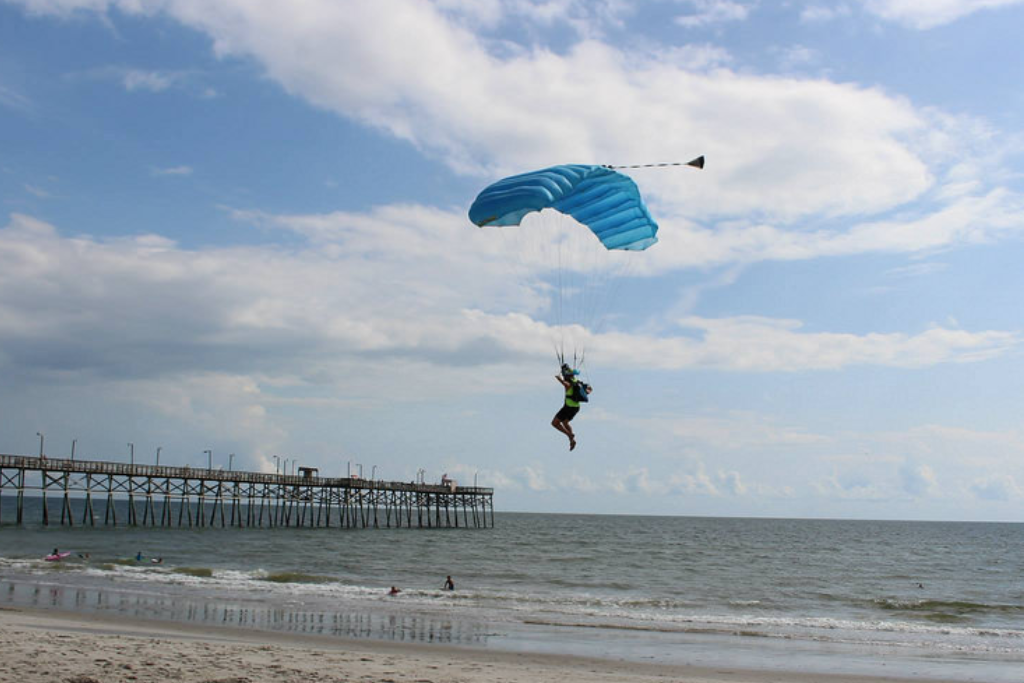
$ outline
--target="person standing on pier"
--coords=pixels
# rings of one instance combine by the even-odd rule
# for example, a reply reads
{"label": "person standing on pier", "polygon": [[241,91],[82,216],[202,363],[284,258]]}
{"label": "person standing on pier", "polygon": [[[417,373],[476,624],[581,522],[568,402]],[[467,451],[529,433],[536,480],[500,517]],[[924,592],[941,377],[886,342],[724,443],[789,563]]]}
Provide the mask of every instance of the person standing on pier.
{"label": "person standing on pier", "polygon": [[569,451],[575,450],[576,445],[576,439],[570,423],[579,411],[581,403],[587,401],[592,388],[578,379],[579,371],[573,369],[564,362],[561,367],[561,375],[556,375],[556,379],[562,384],[565,390],[564,405],[555,415],[551,423],[554,428],[569,437]]}

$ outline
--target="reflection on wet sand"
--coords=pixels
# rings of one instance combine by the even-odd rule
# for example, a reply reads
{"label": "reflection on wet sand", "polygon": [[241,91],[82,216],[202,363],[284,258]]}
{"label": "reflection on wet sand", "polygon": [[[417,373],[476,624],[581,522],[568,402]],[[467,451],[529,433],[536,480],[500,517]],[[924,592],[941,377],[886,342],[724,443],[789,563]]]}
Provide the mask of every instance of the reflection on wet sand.
{"label": "reflection on wet sand", "polygon": [[471,645],[485,645],[490,635],[484,625],[468,621],[446,619],[424,614],[397,615],[393,614],[377,614],[365,611],[332,612],[202,601],[191,601],[138,593],[106,591],[94,588],[68,588],[60,586],[45,586],[5,581],[5,588],[0,591],[6,604],[87,612],[115,612],[129,617],[294,633],[396,641]]}

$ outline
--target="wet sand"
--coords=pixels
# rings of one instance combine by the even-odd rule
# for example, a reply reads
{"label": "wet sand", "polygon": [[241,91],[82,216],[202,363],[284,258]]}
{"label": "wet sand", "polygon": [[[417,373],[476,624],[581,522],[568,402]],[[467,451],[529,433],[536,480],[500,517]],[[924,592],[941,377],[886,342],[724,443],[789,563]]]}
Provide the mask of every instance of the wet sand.
{"label": "wet sand", "polygon": [[459,683],[615,682],[634,683],[674,682],[683,683],[883,683],[901,680],[892,678],[738,670],[726,666],[709,668],[636,663],[558,655],[513,653],[438,645],[343,639],[335,637],[286,634],[133,619],[114,615],[97,615],[19,608],[0,608],[0,680],[21,683],[141,683],[179,681],[186,683],[298,683],[302,682]]}

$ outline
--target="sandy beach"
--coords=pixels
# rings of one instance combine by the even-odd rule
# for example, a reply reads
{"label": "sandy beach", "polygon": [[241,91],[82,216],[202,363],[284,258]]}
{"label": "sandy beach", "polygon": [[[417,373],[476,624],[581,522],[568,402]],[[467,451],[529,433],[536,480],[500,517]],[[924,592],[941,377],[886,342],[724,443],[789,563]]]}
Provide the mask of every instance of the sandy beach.
{"label": "sandy beach", "polygon": [[555,655],[520,654],[429,645],[353,640],[316,636],[299,636],[224,628],[196,627],[182,624],[19,608],[1,608],[0,613],[0,651],[4,652],[0,681],[15,683],[142,683],[172,681],[188,683],[374,682],[389,683],[449,683],[497,682],[508,683],[620,681],[632,683],[677,682],[773,683],[823,681],[831,683],[883,683],[902,679],[757,671],[631,663]]}

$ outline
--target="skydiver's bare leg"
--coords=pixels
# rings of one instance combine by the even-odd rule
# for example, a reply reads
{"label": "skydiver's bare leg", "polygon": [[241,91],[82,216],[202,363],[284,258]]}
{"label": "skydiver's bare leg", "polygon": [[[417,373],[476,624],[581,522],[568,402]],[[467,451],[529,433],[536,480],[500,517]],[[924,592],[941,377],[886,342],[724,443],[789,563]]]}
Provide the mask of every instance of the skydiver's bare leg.
{"label": "skydiver's bare leg", "polygon": [[556,417],[551,421],[551,426],[562,433],[568,436],[571,436],[571,430],[566,423]]}
{"label": "skydiver's bare leg", "polygon": [[575,436],[570,424],[555,417],[551,423],[554,428],[567,436],[570,443],[570,451],[574,449],[576,446]]}

